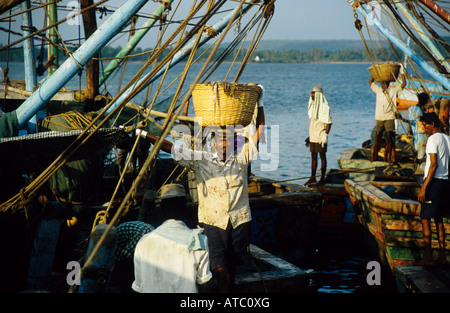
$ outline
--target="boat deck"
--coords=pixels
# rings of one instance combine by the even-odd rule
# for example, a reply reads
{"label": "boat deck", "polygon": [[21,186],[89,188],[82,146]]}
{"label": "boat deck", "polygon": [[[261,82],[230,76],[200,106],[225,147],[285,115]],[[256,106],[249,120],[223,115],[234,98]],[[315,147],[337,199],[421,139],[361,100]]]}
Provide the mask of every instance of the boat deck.
{"label": "boat deck", "polygon": [[403,287],[401,291],[405,292],[422,293],[450,293],[450,266],[431,266],[427,267],[421,266],[406,265],[404,266],[398,266],[394,268],[394,274]]}

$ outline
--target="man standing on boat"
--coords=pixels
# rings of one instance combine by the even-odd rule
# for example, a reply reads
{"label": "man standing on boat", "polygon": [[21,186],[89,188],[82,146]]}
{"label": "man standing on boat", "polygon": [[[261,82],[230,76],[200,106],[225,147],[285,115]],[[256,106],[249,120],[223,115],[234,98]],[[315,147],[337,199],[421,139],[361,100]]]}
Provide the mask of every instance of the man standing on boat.
{"label": "man standing on boat", "polygon": [[396,101],[397,96],[403,89],[406,85],[406,80],[405,75],[401,72],[402,82],[401,86],[394,86],[389,89],[389,82],[381,82],[381,87],[376,84],[373,75],[369,80],[369,85],[371,86],[371,90],[376,94],[376,108],[375,112],[376,128],[376,134],[375,145],[372,153],[371,154],[371,161],[376,161],[377,156],[380,148],[380,144],[383,132],[383,128],[386,131],[387,143],[385,151],[385,161],[392,163],[396,163],[395,140],[395,119],[397,118]]}
{"label": "man standing on boat", "polygon": [[422,223],[423,234],[425,249],[425,259],[420,263],[423,265],[429,265],[433,264],[431,243],[431,230],[430,219],[433,218],[435,222],[438,236],[439,250],[439,254],[438,263],[446,263],[445,248],[445,230],[442,218],[450,213],[448,201],[448,196],[450,192],[449,170],[450,152],[450,137],[441,132],[440,123],[438,115],[434,113],[425,113],[420,119],[423,124],[425,132],[429,135],[426,146],[426,161],[424,175],[424,182],[418,196],[418,200],[421,204],[421,211],[420,215]]}
{"label": "man standing on boat", "polygon": [[321,160],[321,176],[319,184],[323,184],[325,180],[325,176],[327,165],[327,161],[326,157],[328,136],[332,123],[330,109],[324,95],[321,87],[316,86],[311,89],[311,94],[308,105],[308,115],[310,119],[309,136],[309,144],[311,155],[311,177],[304,185],[316,184],[317,159],[319,153]]}
{"label": "man standing on boat", "polygon": [[250,228],[251,215],[248,192],[248,165],[257,153],[257,145],[260,133],[256,131],[250,140],[243,135],[238,134],[233,127],[208,127],[214,134],[215,151],[192,149],[190,145],[193,138],[190,134],[183,135],[183,145],[177,145],[165,146],[161,148],[164,152],[172,153],[174,160],[184,167],[193,171],[195,175],[198,193],[198,220],[203,228],[208,240],[211,270],[217,281],[217,292],[231,292],[234,284],[235,268],[239,262],[249,262]]}

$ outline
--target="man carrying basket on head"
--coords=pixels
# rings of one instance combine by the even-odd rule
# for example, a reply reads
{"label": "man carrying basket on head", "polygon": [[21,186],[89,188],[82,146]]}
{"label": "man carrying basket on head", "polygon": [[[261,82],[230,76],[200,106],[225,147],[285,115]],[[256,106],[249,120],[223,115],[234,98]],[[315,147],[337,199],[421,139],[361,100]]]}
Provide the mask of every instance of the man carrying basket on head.
{"label": "man carrying basket on head", "polygon": [[248,167],[251,161],[257,153],[257,144],[261,133],[257,131],[252,134],[252,138],[247,138],[236,131],[234,125],[224,126],[212,126],[205,126],[213,135],[215,151],[210,151],[202,146],[201,149],[191,149],[191,142],[194,137],[189,134],[183,135],[183,144],[162,146],[162,150],[172,154],[175,161],[195,173],[198,195],[198,220],[203,228],[208,240],[211,270],[217,281],[217,292],[227,292],[232,291],[236,265],[240,262],[249,262],[250,227],[251,215],[248,193]]}
{"label": "man carrying basket on head", "polygon": [[380,144],[383,133],[383,128],[386,132],[387,144],[385,150],[385,161],[392,163],[396,163],[395,140],[395,120],[398,114],[396,107],[396,100],[398,95],[406,85],[406,79],[403,70],[403,66],[401,69],[402,85],[389,88],[390,81],[381,81],[380,83],[381,87],[376,84],[373,74],[369,80],[369,85],[371,86],[371,90],[376,94],[376,108],[375,112],[376,128],[376,136],[374,148],[371,152],[371,161],[376,161],[378,153],[380,149]]}

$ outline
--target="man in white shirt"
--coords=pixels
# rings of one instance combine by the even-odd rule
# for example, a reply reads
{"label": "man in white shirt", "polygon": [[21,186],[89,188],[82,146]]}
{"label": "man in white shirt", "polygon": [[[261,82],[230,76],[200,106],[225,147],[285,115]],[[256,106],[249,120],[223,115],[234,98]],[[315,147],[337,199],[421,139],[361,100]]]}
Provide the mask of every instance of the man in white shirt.
{"label": "man in white shirt", "polygon": [[425,249],[425,259],[420,263],[423,265],[429,265],[433,264],[431,244],[431,230],[430,219],[433,218],[435,222],[438,236],[439,250],[439,254],[438,263],[446,263],[445,246],[445,230],[442,218],[450,213],[448,196],[450,193],[449,168],[450,154],[450,137],[441,132],[439,117],[434,113],[426,113],[419,119],[423,124],[425,132],[429,135],[426,146],[426,161],[424,173],[425,179],[418,196],[418,200],[421,204],[421,216]]}
{"label": "man in white shirt", "polygon": [[161,210],[168,219],[161,225],[141,238],[136,246],[134,254],[134,263],[135,279],[132,285],[133,290],[140,293],[198,293],[198,285],[203,285],[209,281],[212,276],[209,265],[208,241],[201,228],[193,229],[188,228],[178,217],[184,214],[185,206],[185,197],[184,186],[177,184],[171,184],[163,190],[160,199]]}
{"label": "man in white shirt", "polygon": [[248,261],[249,257],[250,231],[251,215],[248,194],[248,166],[257,152],[256,146],[258,131],[251,140],[237,134],[232,127],[226,130],[217,127],[214,136],[215,152],[203,151],[194,151],[187,148],[176,149],[172,152],[176,161],[181,165],[194,171],[196,179],[199,201],[198,218],[203,227],[208,238],[210,255],[211,268],[217,280],[218,292],[229,292],[233,289],[235,269],[238,263]]}
{"label": "man in white shirt", "polygon": [[369,79],[369,85],[371,86],[371,90],[376,94],[376,108],[375,112],[376,128],[376,136],[374,148],[371,154],[371,161],[376,161],[377,156],[380,149],[380,144],[383,133],[383,128],[386,132],[387,144],[385,150],[385,160],[391,163],[395,163],[396,159],[395,146],[395,119],[397,118],[396,101],[398,95],[406,85],[405,75],[401,73],[402,83],[400,86],[396,86],[389,88],[389,82],[381,82],[381,87],[375,84],[373,76]]}

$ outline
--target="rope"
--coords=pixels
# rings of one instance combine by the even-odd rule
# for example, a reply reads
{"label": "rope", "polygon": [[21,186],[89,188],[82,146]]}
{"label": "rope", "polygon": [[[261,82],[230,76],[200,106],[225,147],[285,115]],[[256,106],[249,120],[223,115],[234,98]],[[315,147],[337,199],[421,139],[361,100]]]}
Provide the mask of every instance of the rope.
{"label": "rope", "polygon": [[25,40],[40,34],[43,33],[49,29],[67,21],[68,20],[87,11],[100,5],[110,0],[100,0],[100,1],[92,5],[72,14],[63,19],[56,22],[48,26],[34,32],[29,35],[17,40],[12,43],[7,43],[9,44],[1,47],[0,46],[0,51],[2,51]]}
{"label": "rope", "polygon": [[[166,128],[157,141],[153,147],[142,168],[137,177],[134,181],[132,186],[130,190],[126,195],[124,199],[116,213],[109,223],[107,228],[97,244],[94,248],[89,259],[85,263],[82,270],[89,266],[93,258],[98,251],[108,232],[118,220],[119,216],[123,210],[130,197],[132,192],[138,185],[140,181],[145,174],[152,160],[156,155],[159,150],[162,143],[164,139],[167,135],[170,129],[173,125],[183,106],[180,106],[177,111],[172,118],[168,115],[167,119],[170,119],[169,123],[165,124]],[[204,0],[199,3],[195,10],[191,11],[192,15],[195,14],[206,1]],[[200,77],[200,73],[193,83],[195,85]],[[183,102],[184,103],[187,101],[190,96],[186,96]],[[223,33],[222,38],[225,36],[226,32]],[[185,23],[190,19],[186,18]],[[191,87],[191,89],[189,93],[193,92]],[[243,0],[240,5],[242,6]]]}
{"label": "rope", "polygon": [[[374,66],[379,62],[378,61],[378,60],[374,60],[366,43],[362,30],[362,24],[360,20],[358,19],[358,15],[356,12],[356,7],[354,12],[355,22],[355,27],[358,31],[360,35],[362,41],[365,47],[367,53],[371,61],[373,67]],[[388,102],[391,109],[397,118],[399,114],[396,106],[393,102],[393,100],[389,95],[388,91],[387,90],[382,88],[383,93],[385,96]],[[402,126],[404,131],[406,131],[404,128],[403,124],[400,125]],[[376,53],[374,53],[375,59],[376,59]],[[367,26],[367,22],[366,20],[366,24]],[[369,32],[369,36],[370,38],[370,34]]]}

